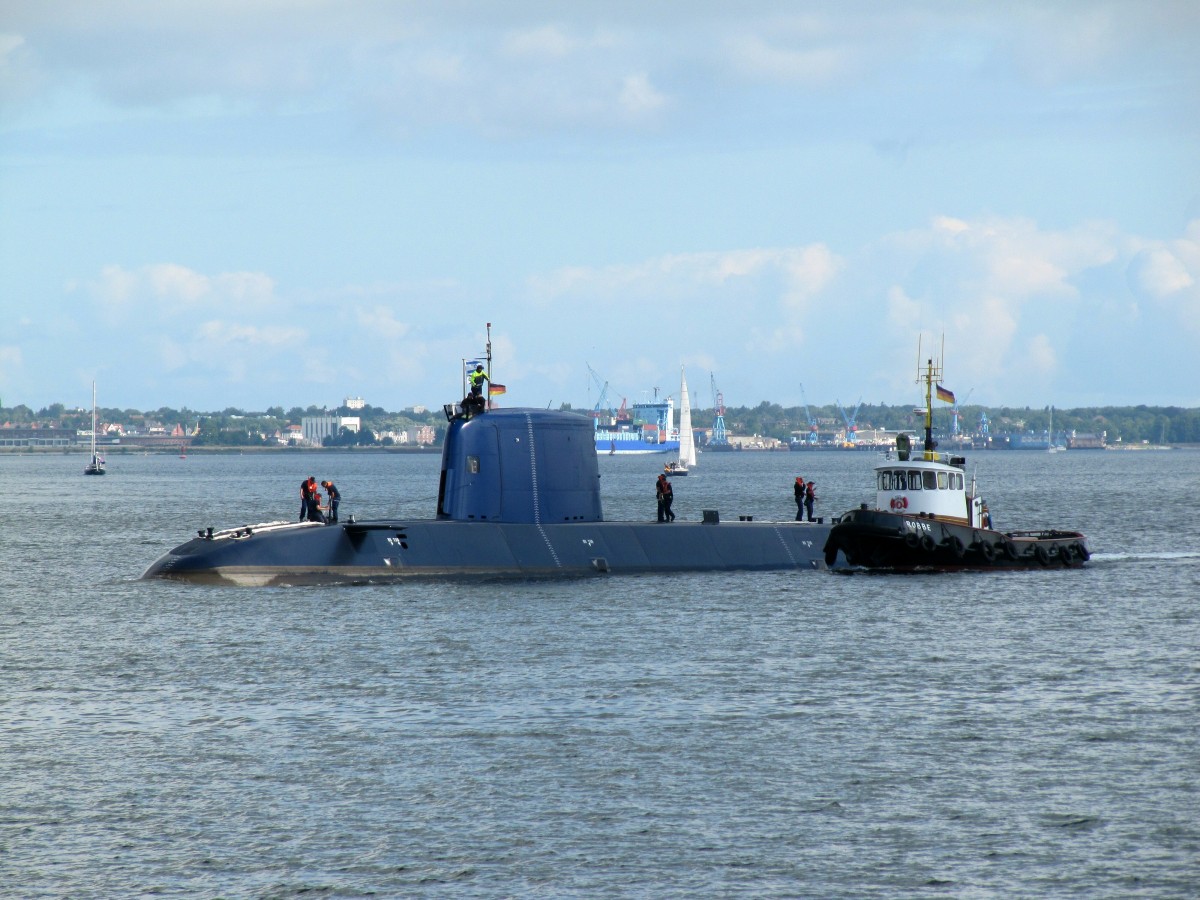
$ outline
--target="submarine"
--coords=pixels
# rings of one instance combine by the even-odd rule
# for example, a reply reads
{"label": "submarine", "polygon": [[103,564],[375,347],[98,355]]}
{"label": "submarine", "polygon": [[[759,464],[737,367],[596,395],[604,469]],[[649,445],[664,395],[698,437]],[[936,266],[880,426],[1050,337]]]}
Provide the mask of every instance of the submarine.
{"label": "submarine", "polygon": [[246,586],[386,583],[412,578],[521,579],[655,573],[794,570],[817,571],[829,569],[823,551],[831,526],[825,523],[721,521],[717,510],[704,511],[702,521],[673,523],[604,521],[593,421],[580,413],[530,408],[477,409],[449,403],[444,409],[449,423],[443,447],[436,513],[433,519],[385,519],[326,524],[318,522],[273,522],[222,529],[201,529],[196,536],[163,554],[147,568],[141,578]]}

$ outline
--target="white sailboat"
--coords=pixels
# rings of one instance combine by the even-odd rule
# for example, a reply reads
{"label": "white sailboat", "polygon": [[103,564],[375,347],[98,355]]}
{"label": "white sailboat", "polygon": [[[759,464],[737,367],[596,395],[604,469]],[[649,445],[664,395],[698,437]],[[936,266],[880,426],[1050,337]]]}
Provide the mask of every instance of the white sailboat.
{"label": "white sailboat", "polygon": [[1048,453],[1055,453],[1063,451],[1067,448],[1055,440],[1053,426],[1053,408],[1051,405],[1049,415],[1048,440]]}
{"label": "white sailboat", "polygon": [[105,475],[105,459],[98,455],[96,441],[97,423],[96,384],[93,380],[93,400],[91,442],[91,458],[84,470],[84,475]]}
{"label": "white sailboat", "polygon": [[668,463],[665,468],[668,474],[679,476],[688,474],[689,469],[697,465],[697,457],[692,427],[690,399],[684,371],[681,367],[680,417],[679,438],[679,457],[677,462]]}

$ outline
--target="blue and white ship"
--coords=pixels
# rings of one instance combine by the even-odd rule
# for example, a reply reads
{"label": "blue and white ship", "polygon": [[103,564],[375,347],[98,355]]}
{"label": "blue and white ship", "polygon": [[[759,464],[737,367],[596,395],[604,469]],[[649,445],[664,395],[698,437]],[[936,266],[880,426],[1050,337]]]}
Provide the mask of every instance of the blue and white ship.
{"label": "blue and white ship", "polygon": [[678,452],[680,446],[679,431],[675,423],[674,399],[669,396],[662,399],[633,404],[626,418],[619,416],[595,416],[595,446],[598,454],[642,454]]}

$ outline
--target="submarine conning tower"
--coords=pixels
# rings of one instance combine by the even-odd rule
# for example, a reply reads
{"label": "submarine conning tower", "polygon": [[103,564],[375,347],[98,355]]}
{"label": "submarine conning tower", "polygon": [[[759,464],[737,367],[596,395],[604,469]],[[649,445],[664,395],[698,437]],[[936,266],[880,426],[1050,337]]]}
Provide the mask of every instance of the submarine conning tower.
{"label": "submarine conning tower", "polygon": [[438,519],[530,524],[603,521],[599,474],[592,419],[576,413],[536,409],[505,408],[489,410],[469,417],[459,414],[450,419],[443,450],[437,514]]}

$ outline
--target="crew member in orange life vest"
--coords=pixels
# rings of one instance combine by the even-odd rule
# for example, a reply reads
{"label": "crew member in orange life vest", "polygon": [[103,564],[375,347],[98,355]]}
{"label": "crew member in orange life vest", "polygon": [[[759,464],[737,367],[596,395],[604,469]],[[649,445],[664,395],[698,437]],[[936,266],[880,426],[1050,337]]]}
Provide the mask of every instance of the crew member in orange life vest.
{"label": "crew member in orange life vest", "polygon": [[805,504],[807,511],[808,522],[815,522],[813,514],[813,504],[816,499],[814,488],[815,482],[810,480],[807,484],[805,491]]}
{"label": "crew member in orange life vest", "polygon": [[300,521],[323,521],[319,508],[319,491],[315,477],[310,475],[301,485],[301,494],[302,504]]}
{"label": "crew member in orange life vest", "polygon": [[299,517],[300,522],[306,521],[309,517],[309,511],[316,485],[314,476],[310,476],[301,482],[300,491],[301,506]]}
{"label": "crew member in orange life vest", "polygon": [[656,486],[656,495],[658,502],[658,522],[671,522],[676,518],[671,509],[673,501],[673,489],[665,474],[660,474],[657,479]]}

